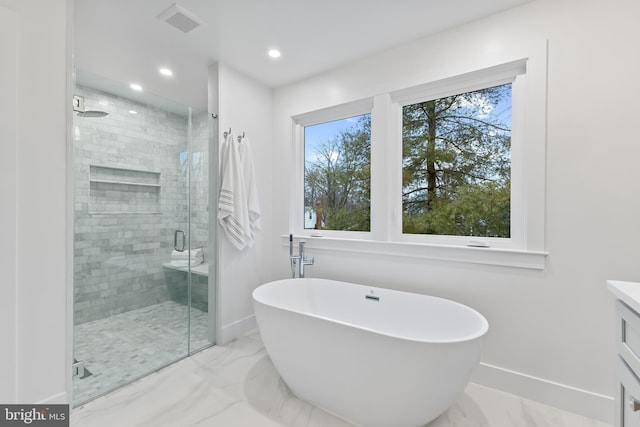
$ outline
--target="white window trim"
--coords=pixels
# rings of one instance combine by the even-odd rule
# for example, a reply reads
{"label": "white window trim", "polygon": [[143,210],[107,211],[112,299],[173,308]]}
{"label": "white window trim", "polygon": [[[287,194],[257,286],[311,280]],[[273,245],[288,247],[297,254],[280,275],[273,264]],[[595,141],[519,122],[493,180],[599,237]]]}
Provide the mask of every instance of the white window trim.
{"label": "white window trim", "polygon": [[[309,233],[303,234],[294,234],[294,240],[305,240],[307,249],[316,254],[324,252],[329,253],[341,252],[404,258],[445,261],[496,266],[500,266],[540,270],[544,269],[545,261],[548,253],[541,251],[515,250],[511,249],[487,248],[402,242],[395,242],[361,239],[356,237],[346,238],[331,236],[314,237]],[[281,235],[281,245],[286,248],[289,244],[289,235]]]}
{"label": "white window trim", "polygon": [[[425,84],[378,95],[374,97],[293,117],[293,153],[294,175],[291,180],[290,217],[290,232],[297,238],[306,238],[308,248],[323,251],[341,251],[534,269],[544,269],[547,255],[545,248],[546,132],[547,56],[547,42],[526,45],[516,53],[483,67],[471,67],[453,77],[447,77]],[[520,143],[512,145],[512,224],[516,224],[510,239],[479,239],[490,247],[469,247],[469,240],[478,240],[462,236],[439,236],[407,235],[402,233],[402,191],[401,106],[429,98],[433,99],[453,94],[506,83],[515,77],[512,115],[514,122],[512,139],[520,138]],[[322,237],[312,237],[318,232],[303,229],[302,207],[303,203],[304,151],[300,144],[304,126],[361,114],[372,113],[371,170],[371,232],[321,231]],[[288,235],[282,235],[282,245],[288,245]]]}
{"label": "white window trim", "polygon": [[[292,180],[292,202],[290,206],[290,218],[296,234],[305,235],[311,235],[314,230],[304,229],[304,170],[305,166],[304,147],[304,127],[371,113],[373,106],[373,97],[353,102],[298,115],[293,117],[293,133],[292,137],[293,145],[292,150],[293,154],[294,176]],[[342,238],[371,239],[371,232],[362,232],[331,230],[322,230],[322,235]]]}
{"label": "white window trim", "polygon": [[[522,172],[526,166],[522,149],[526,143],[526,135],[522,130],[525,124],[526,96],[525,92],[527,59],[522,59],[446,79],[390,93],[392,114],[398,118],[393,121],[392,130],[397,140],[402,140],[402,107],[417,103],[510,83],[512,84],[512,107],[511,192],[511,238],[496,238],[416,234],[402,234],[402,217],[398,218],[400,222],[392,224],[392,241],[446,245],[467,246],[472,245],[496,248],[521,250],[525,248],[524,242],[526,218],[524,198],[524,178]],[[401,145],[399,155],[396,151],[393,164],[402,165]],[[402,203],[400,191],[394,198],[400,197],[400,207]]]}

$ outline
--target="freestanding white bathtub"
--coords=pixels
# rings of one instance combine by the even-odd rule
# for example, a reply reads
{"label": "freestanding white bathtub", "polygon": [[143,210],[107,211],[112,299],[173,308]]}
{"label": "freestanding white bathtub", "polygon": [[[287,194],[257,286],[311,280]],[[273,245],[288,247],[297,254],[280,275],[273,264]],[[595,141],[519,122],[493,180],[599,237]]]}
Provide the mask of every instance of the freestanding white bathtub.
{"label": "freestanding white bathtub", "polygon": [[365,427],[414,427],[423,426],[446,411],[464,389],[480,360],[482,336],[488,331],[488,323],[482,315],[467,306],[441,298],[322,279],[305,278],[276,281],[262,285],[253,292],[253,303],[259,329],[267,351],[276,369],[294,394],[304,400],[353,423]]}

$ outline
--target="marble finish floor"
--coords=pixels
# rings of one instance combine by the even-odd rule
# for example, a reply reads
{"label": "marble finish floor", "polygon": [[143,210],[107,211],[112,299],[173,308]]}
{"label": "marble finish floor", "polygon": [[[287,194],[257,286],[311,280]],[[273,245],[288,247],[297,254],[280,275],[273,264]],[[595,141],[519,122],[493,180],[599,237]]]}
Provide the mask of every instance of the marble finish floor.
{"label": "marble finish floor", "polygon": [[[265,351],[258,332],[246,335],[228,345],[212,347],[74,410],[71,417],[71,427],[180,427],[203,426],[230,427],[355,427],[350,424],[300,400],[293,396],[278,375]],[[607,424],[471,383],[455,404],[443,415],[431,423],[428,427],[612,427]]]}
{"label": "marble finish floor", "polygon": [[[83,361],[87,370],[85,377],[74,377],[74,402],[83,402],[128,383],[187,355],[188,323],[188,310],[186,306],[173,301],[168,301],[119,314],[107,318],[76,325],[74,329],[74,358]],[[191,350],[208,345],[208,313],[192,308],[191,313]]]}

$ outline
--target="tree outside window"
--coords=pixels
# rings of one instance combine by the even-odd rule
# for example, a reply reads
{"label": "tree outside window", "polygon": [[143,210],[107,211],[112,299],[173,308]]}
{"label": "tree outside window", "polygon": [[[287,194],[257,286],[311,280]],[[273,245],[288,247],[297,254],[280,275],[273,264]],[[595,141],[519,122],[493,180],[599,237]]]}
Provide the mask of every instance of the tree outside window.
{"label": "tree outside window", "polygon": [[319,229],[353,231],[370,231],[370,163],[371,141],[371,114],[357,116],[304,127],[305,170],[304,175],[304,229]]}
{"label": "tree outside window", "polygon": [[510,238],[511,180],[511,83],[404,106],[402,110],[403,175],[402,190],[403,217],[402,230],[407,234],[455,235]]}

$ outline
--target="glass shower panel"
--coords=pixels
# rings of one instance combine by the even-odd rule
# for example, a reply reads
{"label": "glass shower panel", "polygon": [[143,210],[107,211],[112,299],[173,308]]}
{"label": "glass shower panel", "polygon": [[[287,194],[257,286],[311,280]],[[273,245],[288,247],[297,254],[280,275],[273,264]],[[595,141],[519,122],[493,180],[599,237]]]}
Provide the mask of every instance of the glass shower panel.
{"label": "glass shower panel", "polygon": [[[209,246],[199,229],[208,229],[207,200],[191,194],[191,180],[206,173],[196,170],[196,159],[203,155],[190,151],[199,132],[208,143],[208,127],[198,131],[191,109],[156,97],[131,100],[117,84],[79,73],[76,94],[84,98],[85,112],[79,112],[75,118],[74,153],[75,216],[74,225],[74,355],[77,371],[74,381],[74,403],[82,403],[143,376],[188,355],[194,346],[202,347],[213,343],[213,335],[207,331],[209,308],[199,302],[205,298],[196,294],[208,294]],[[197,191],[208,191],[208,177],[193,183]],[[205,142],[198,150],[209,152]],[[195,341],[196,334],[207,338]],[[208,169],[203,163],[197,168]],[[189,205],[193,196],[194,206]]]}
{"label": "glass shower panel", "polygon": [[196,256],[194,262],[191,267],[189,279],[190,283],[190,352],[196,351],[214,343],[214,326],[215,293],[210,285],[210,277],[214,278],[215,266],[215,237],[210,235],[216,227],[209,227],[209,214],[217,210],[211,208],[209,203],[215,203],[215,198],[210,192],[218,188],[213,181],[215,174],[210,173],[209,165],[217,165],[217,162],[213,163],[209,157],[218,150],[211,150],[213,138],[217,133],[217,121],[206,112],[193,112],[191,116],[191,124],[190,149],[189,166],[190,230],[189,234],[190,246],[196,255],[202,250],[204,260]]}

